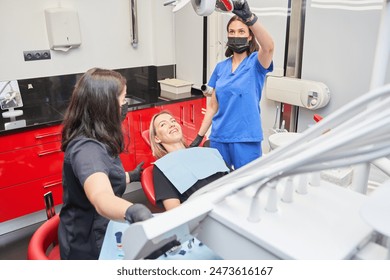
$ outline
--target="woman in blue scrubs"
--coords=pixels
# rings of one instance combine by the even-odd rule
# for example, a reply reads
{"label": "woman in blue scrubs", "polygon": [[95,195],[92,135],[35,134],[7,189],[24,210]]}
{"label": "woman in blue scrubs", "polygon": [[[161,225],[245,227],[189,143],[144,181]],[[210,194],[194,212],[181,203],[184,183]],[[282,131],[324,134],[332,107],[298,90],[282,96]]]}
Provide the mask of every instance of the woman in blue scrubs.
{"label": "woman in blue scrubs", "polygon": [[210,147],[218,149],[225,161],[232,169],[236,169],[262,156],[261,144],[263,137],[260,112],[260,100],[266,74],[273,70],[273,61],[274,43],[272,38],[245,1],[243,5],[235,3],[235,7],[233,11],[236,15],[231,18],[227,25],[228,38],[226,54],[227,59],[218,63],[211,76],[208,84],[213,90],[204,119],[197,136],[190,146],[198,146],[211,125],[210,142]]}

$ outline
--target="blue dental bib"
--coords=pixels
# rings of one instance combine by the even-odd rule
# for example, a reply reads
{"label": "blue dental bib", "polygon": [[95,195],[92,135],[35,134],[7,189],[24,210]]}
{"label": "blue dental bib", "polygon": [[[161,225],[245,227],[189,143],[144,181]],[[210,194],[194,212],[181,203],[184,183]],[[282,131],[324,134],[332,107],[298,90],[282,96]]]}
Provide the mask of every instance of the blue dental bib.
{"label": "blue dental bib", "polygon": [[172,152],[157,160],[155,164],[182,195],[185,192],[199,180],[206,178],[219,172],[230,172],[219,152],[215,148],[197,147],[193,147]]}

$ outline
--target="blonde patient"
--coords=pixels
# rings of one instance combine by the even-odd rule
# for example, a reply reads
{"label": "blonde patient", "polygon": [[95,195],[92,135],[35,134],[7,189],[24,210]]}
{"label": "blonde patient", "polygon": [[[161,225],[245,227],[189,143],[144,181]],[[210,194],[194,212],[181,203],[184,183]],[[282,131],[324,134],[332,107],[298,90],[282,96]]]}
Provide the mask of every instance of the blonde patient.
{"label": "blonde patient", "polygon": [[159,206],[169,210],[177,207],[184,202],[196,191],[206,185],[230,172],[221,156],[216,149],[208,148],[188,148],[183,138],[182,129],[180,125],[169,111],[161,111],[153,116],[150,126],[150,141],[153,155],[157,158],[153,171],[153,178],[156,202]]}

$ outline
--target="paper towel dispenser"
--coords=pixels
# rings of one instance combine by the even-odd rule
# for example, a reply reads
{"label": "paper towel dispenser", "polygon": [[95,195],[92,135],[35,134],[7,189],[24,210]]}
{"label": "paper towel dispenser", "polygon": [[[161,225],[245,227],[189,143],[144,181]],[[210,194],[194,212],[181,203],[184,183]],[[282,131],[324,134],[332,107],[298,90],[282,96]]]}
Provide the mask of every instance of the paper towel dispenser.
{"label": "paper towel dispenser", "polygon": [[45,9],[45,13],[46,25],[51,50],[56,50],[67,51],[73,48],[79,47],[81,44],[81,35],[78,15],[77,11],[67,8],[58,7],[58,8]]}
{"label": "paper towel dispenser", "polygon": [[294,78],[284,77],[267,76],[265,87],[265,94],[268,99],[289,104],[306,108],[312,110],[318,109],[327,105],[330,99],[330,92],[328,87],[324,83],[313,81]]}

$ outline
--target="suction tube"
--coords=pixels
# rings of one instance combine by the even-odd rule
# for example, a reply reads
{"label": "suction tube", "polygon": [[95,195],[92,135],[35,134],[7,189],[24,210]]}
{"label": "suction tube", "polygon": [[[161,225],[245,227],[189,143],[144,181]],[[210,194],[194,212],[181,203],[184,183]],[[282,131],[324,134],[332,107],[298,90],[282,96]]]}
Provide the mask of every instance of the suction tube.
{"label": "suction tube", "polygon": [[208,86],[207,84],[203,84],[201,87],[201,90],[204,96],[209,97],[212,95],[213,88]]}

